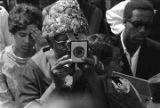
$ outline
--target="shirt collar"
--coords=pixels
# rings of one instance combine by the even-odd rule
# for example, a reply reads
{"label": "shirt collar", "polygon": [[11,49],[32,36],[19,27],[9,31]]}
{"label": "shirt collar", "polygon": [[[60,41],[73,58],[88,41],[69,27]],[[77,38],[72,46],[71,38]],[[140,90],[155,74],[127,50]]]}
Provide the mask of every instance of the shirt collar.
{"label": "shirt collar", "polygon": [[125,45],[124,44],[123,37],[124,39],[124,32],[122,32],[120,36],[122,47],[125,54],[127,51],[127,49]]}

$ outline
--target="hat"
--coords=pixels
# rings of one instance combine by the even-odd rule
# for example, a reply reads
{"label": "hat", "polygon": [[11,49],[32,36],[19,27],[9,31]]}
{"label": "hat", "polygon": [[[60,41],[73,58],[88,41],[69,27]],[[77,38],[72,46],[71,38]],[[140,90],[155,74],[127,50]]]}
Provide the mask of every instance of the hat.
{"label": "hat", "polygon": [[53,6],[50,9],[48,14],[44,19],[42,31],[43,32],[43,36],[54,36],[58,34],[69,32],[78,33],[88,33],[88,24],[87,20],[84,15],[80,8],[79,4],[78,4],[77,0],[60,0],[56,2],[55,2]]}

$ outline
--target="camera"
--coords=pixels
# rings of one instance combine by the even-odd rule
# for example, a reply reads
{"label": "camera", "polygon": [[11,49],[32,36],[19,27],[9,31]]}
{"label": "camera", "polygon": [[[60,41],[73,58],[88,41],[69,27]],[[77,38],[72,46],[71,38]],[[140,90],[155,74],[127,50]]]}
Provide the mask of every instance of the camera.
{"label": "camera", "polygon": [[82,40],[80,41],[71,41],[71,58],[73,62],[77,63],[81,63],[84,61],[81,59],[87,57],[88,47],[88,41],[84,40],[85,41]]}

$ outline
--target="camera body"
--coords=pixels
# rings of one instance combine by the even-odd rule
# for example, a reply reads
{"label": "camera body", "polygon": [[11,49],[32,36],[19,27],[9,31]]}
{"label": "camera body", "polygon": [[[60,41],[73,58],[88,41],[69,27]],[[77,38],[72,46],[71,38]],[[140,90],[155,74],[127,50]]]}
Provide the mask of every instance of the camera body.
{"label": "camera body", "polygon": [[83,40],[79,41],[71,41],[71,58],[74,63],[81,63],[84,61],[81,59],[87,57],[88,49],[88,41],[86,40]]}

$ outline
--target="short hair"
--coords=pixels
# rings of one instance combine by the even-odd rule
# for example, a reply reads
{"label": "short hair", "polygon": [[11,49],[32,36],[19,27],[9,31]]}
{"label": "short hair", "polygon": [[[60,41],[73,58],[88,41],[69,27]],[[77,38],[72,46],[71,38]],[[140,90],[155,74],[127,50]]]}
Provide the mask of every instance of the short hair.
{"label": "short hair", "polygon": [[151,3],[147,0],[130,0],[132,1],[128,2],[124,10],[124,15],[123,13],[124,17],[124,21],[126,19],[130,19],[132,16],[132,11],[136,9],[139,9],[148,10],[152,12],[154,15],[154,9]]}
{"label": "short hair", "polygon": [[93,35],[89,35],[87,38],[89,45],[89,53],[90,53],[97,56],[102,62],[105,58],[113,56],[112,55],[112,46],[108,43],[106,42],[104,38],[106,38],[104,36],[106,35],[103,34],[91,34]]}
{"label": "short hair", "polygon": [[33,6],[25,4],[19,4],[17,5],[10,11],[8,20],[9,30],[12,34],[14,34],[18,31],[26,28],[28,26],[26,25],[35,24],[39,30],[41,30],[42,26],[42,15],[41,10],[40,10],[37,8]]}

